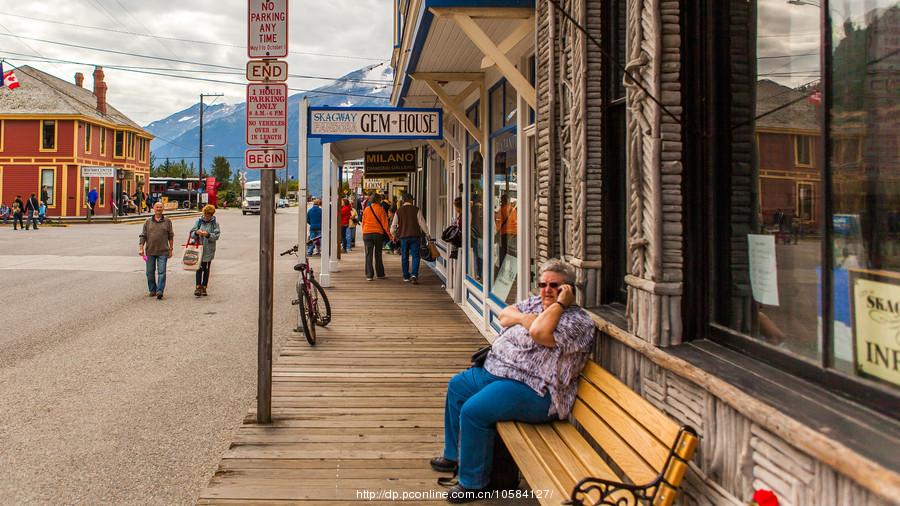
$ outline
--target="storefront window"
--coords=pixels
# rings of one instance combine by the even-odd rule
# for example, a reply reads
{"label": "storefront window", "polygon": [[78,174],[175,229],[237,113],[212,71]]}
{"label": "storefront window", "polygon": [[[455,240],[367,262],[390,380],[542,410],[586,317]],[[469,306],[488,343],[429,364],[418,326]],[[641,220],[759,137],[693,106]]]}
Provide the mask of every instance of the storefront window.
{"label": "storefront window", "polygon": [[836,368],[877,382],[900,386],[900,243],[900,119],[897,114],[900,95],[897,79],[900,57],[897,49],[900,38],[900,3],[895,0],[872,0],[868,1],[832,0],[829,7],[832,52],[828,88],[830,93],[829,128],[832,149],[828,161],[832,184],[830,192],[833,266],[833,363]]}
{"label": "storefront window", "polygon": [[467,274],[477,283],[482,283],[483,257],[483,192],[483,158],[477,144],[469,145],[467,158],[469,165],[468,169],[469,177],[469,221],[470,228],[469,243],[469,252],[467,266]]}
{"label": "storefront window", "polygon": [[492,273],[491,294],[496,298],[509,304],[515,302],[517,275],[517,230],[518,224],[517,207],[518,203],[517,174],[517,136],[514,130],[508,130],[492,138],[491,152],[493,156],[492,171],[493,238],[491,253]]}
{"label": "storefront window", "polygon": [[[732,3],[732,46],[738,49],[731,58],[750,64],[732,64],[731,141],[731,169],[727,181],[728,197],[717,197],[731,219],[719,226],[719,260],[730,267],[718,271],[720,290],[726,290],[728,297],[717,297],[720,322],[737,332],[812,360],[820,357],[822,263],[821,256],[823,231],[821,198],[824,178],[823,165],[816,152],[823,148],[821,117],[821,77],[819,51],[821,39],[819,9],[802,1],[786,3],[782,0],[761,0],[749,3]],[[745,19],[756,19],[755,29],[747,30]]]}
{"label": "storefront window", "polygon": [[[483,202],[484,191],[483,178],[484,161],[480,149],[479,140],[472,137],[468,133],[465,135],[467,146],[466,160],[468,165],[467,169],[469,181],[468,188],[468,199],[467,208],[469,224],[469,248],[467,253],[466,270],[467,276],[477,283],[482,283],[483,267],[483,240],[484,234],[483,219],[484,215]],[[478,101],[468,109],[466,114],[469,120],[476,126],[481,126]]]}

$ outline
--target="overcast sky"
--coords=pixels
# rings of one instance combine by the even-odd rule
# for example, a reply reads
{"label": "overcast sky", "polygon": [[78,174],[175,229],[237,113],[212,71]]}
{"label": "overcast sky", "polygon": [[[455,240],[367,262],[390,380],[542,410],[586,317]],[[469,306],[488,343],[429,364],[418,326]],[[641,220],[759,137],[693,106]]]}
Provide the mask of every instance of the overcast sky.
{"label": "overcast sky", "polygon": [[[91,88],[93,64],[103,65],[109,89],[108,102],[142,125],[160,119],[199,101],[199,93],[224,93],[226,103],[244,102],[247,25],[247,0],[42,0],[38,2],[0,2],[0,55],[14,65],[30,65],[71,82],[78,71],[86,74],[85,86]],[[289,73],[323,77],[338,77],[355,69],[382,61],[388,66],[392,44],[392,0],[291,0]],[[109,53],[13,37],[10,32],[17,36],[185,61],[237,67],[239,71]],[[116,70],[113,65],[139,67],[154,72],[207,78],[242,83],[237,85],[195,81]],[[325,80],[292,78],[287,82],[291,88],[311,89],[329,83]],[[77,62],[81,65],[33,61],[32,55]],[[171,40],[173,38],[216,43],[209,44]],[[203,72],[174,72],[170,69],[198,70]],[[208,72],[240,72],[240,75],[217,74]],[[317,56],[303,53],[327,54],[332,56]],[[157,38],[133,34],[151,34]]]}

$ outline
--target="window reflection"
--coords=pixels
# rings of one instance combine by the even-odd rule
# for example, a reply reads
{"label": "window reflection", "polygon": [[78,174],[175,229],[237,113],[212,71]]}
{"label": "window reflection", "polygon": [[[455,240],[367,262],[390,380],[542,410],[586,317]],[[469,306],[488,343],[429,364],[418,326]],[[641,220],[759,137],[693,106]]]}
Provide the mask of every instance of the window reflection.
{"label": "window reflection", "polygon": [[483,255],[483,205],[482,200],[484,192],[482,178],[483,158],[476,145],[468,147],[469,171],[469,219],[470,229],[469,252],[467,267],[467,274],[477,282],[482,283]]}
{"label": "window reflection", "polygon": [[[819,356],[821,263],[823,163],[818,153],[824,147],[821,126],[821,75],[819,61],[820,28],[818,9],[802,2],[788,3],[782,0],[760,0],[754,3],[732,2],[732,46],[744,50],[733,55],[731,120],[732,154],[730,181],[730,223],[723,232],[730,236],[729,269],[725,277],[731,295],[726,324],[734,330],[810,358]],[[755,30],[747,30],[746,19],[756,19]]]}
{"label": "window reflection", "polygon": [[491,292],[494,297],[509,304],[515,302],[517,275],[517,224],[518,220],[517,209],[518,202],[517,173],[517,137],[514,132],[505,132],[495,137],[492,142],[493,164],[492,198],[493,208],[493,229],[492,262],[493,274]]}
{"label": "window reflection", "polygon": [[846,0],[831,0],[828,14],[831,22],[832,54],[830,128],[832,147],[829,163],[833,183],[831,195],[834,269],[833,273],[834,333],[833,359],[836,368],[877,380],[900,384],[896,363],[880,359],[900,354],[900,343],[895,332],[889,335],[864,325],[863,320],[870,316],[900,319],[897,313],[868,312],[864,305],[854,311],[854,298],[861,279],[870,282],[866,287],[874,289],[869,300],[898,293],[892,280],[900,277],[900,120],[900,89],[897,82],[900,62],[900,2],[883,0],[863,2]]}

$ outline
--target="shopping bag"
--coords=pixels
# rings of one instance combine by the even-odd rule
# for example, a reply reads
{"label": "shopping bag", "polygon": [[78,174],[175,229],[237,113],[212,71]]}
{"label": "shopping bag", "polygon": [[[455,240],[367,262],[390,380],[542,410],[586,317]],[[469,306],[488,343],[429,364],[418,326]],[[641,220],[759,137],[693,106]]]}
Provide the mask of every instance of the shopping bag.
{"label": "shopping bag", "polygon": [[203,248],[202,244],[185,244],[182,259],[182,264],[185,271],[196,271],[199,269],[203,253]]}
{"label": "shopping bag", "polygon": [[434,242],[428,242],[428,247],[434,260],[432,261],[436,261],[436,260],[441,257],[440,251],[437,247]]}

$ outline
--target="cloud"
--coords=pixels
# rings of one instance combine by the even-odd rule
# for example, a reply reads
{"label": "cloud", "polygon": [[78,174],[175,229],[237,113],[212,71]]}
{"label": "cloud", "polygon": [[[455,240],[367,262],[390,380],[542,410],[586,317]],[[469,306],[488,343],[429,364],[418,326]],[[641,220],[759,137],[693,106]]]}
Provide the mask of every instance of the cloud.
{"label": "cloud", "polygon": [[[132,53],[243,69],[246,63],[247,0],[78,0],[45,0],[41,2],[21,2],[15,9],[0,6],[0,35],[11,32],[17,35]],[[301,53],[322,53],[389,60],[392,48],[392,2],[388,0],[337,0],[300,2],[290,1],[290,54],[288,60],[290,73],[314,76],[336,77],[375,62],[371,60],[306,55]],[[186,75],[240,83],[235,85],[195,81],[123,71],[106,67],[104,71],[109,85],[108,101],[140,124],[145,124],[197,103],[200,93],[224,93],[223,102],[232,103],[244,101],[244,75],[192,73]],[[27,61],[27,57],[10,54],[20,53],[83,63],[165,69],[186,69],[222,72],[242,72],[100,52],[2,36],[0,40],[0,54],[16,65],[30,65],[71,82],[76,71],[86,74],[85,86],[91,87],[91,66]],[[112,30],[153,34],[165,37],[215,42],[223,45],[199,44],[63,25],[59,23],[100,27]],[[292,88],[312,89],[328,82],[322,80],[291,78],[288,83]],[[22,16],[57,21],[52,23],[23,18]],[[150,70],[162,73],[175,73],[168,70]]]}

